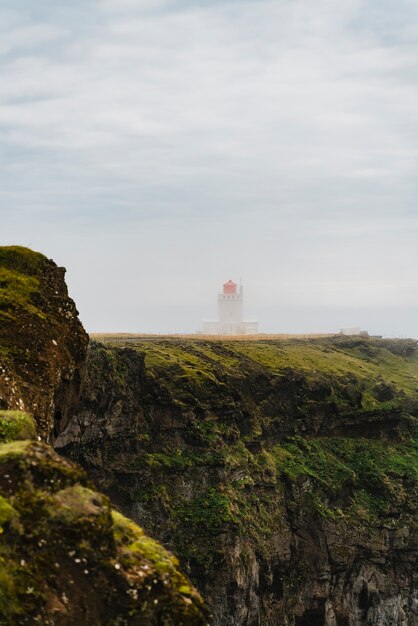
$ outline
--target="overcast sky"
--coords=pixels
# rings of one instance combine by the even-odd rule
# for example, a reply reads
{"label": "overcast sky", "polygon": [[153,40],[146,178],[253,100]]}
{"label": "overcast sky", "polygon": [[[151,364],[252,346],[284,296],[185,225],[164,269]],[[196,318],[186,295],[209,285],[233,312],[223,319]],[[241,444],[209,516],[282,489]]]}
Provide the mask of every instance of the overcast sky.
{"label": "overcast sky", "polygon": [[418,3],[414,0],[177,0],[2,0],[0,11],[0,243],[32,246],[67,268],[67,282],[88,331],[195,331],[203,318],[216,318],[216,296],[222,282],[230,278],[245,282],[247,317],[258,318],[262,332],[336,331],[342,326],[366,326],[373,333],[418,336]]}

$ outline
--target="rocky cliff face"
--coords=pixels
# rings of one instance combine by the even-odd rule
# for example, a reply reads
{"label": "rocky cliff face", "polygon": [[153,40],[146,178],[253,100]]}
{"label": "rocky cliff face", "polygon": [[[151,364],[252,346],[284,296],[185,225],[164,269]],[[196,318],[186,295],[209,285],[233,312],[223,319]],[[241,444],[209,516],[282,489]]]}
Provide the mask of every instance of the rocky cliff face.
{"label": "rocky cliff face", "polygon": [[44,440],[49,441],[55,425],[65,424],[79,393],[87,351],[88,337],[80,323],[74,302],[69,297],[64,279],[65,269],[57,267],[55,263],[42,255],[22,247],[0,247],[0,408],[25,410],[33,414],[38,427],[38,432]]}
{"label": "rocky cliff face", "polygon": [[92,344],[88,357],[86,386],[72,420],[54,442],[58,450],[83,464],[92,480],[121,508],[178,555],[182,564],[211,605],[214,625],[363,626],[414,626],[418,623],[416,509],[417,458],[415,433],[418,404],[418,356],[415,342],[338,338],[312,341],[264,342],[141,342],[132,347]]}
{"label": "rocky cliff face", "polygon": [[207,622],[207,614],[200,596],[178,568],[177,559],[145,534],[143,530],[111,507],[108,498],[94,490],[83,470],[56,454],[51,447],[39,441],[48,439],[68,423],[75,401],[79,395],[88,339],[78,319],[74,303],[69,299],[63,277],[65,271],[41,255],[23,248],[0,248],[0,539],[0,625],[7,626],[41,624],[52,626],[72,626],[76,625],[107,626],[204,626]]}

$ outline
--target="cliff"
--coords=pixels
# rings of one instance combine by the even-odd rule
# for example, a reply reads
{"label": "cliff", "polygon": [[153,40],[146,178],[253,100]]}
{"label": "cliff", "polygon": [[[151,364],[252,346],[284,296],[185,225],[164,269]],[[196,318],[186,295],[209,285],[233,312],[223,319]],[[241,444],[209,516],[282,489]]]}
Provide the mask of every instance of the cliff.
{"label": "cliff", "polygon": [[69,299],[64,281],[64,271],[42,255],[20,247],[0,248],[0,519],[0,624],[6,626],[41,624],[56,626],[92,625],[204,626],[207,618],[201,597],[179,570],[176,558],[143,532],[141,528],[111,507],[108,498],[96,491],[81,468],[57,455],[42,439],[47,440],[67,425],[80,392],[85,364],[87,337],[78,318],[74,303]]}
{"label": "cliff", "polygon": [[86,383],[72,420],[54,442],[57,449],[84,466],[92,480],[122,510],[173,551],[212,607],[214,625],[362,626],[417,625],[416,535],[417,481],[416,427],[418,406],[418,354],[415,342],[339,337],[314,340],[264,341],[142,341],[123,347],[93,343],[88,353]]}
{"label": "cliff", "polygon": [[88,338],[78,318],[78,313],[74,303],[69,297],[64,278],[65,270],[41,254],[20,246],[0,247],[0,408],[24,410],[33,414],[40,436],[48,442],[56,423],[66,422],[79,393],[85,363]]}

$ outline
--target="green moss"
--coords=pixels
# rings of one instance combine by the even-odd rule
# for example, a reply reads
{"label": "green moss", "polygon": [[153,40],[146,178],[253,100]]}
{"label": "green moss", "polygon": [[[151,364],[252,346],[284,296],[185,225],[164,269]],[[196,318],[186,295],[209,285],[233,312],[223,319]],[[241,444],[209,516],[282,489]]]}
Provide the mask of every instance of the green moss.
{"label": "green moss", "polygon": [[131,520],[115,510],[112,510],[113,531],[117,542],[124,546],[128,546],[140,536],[142,536],[143,532],[141,528]]}
{"label": "green moss", "polygon": [[32,275],[36,275],[48,262],[48,260],[43,254],[21,246],[0,246],[0,266],[6,266],[19,272]]}
{"label": "green moss", "polygon": [[39,288],[39,281],[35,278],[19,272],[2,267],[0,267],[0,289],[12,292],[14,295],[19,294],[23,299],[31,297]]}
{"label": "green moss", "polygon": [[5,318],[14,319],[14,312],[20,308],[43,319],[46,319],[44,312],[35,305],[35,298],[39,291],[39,282],[37,278],[20,273],[0,266],[0,310]]}
{"label": "green moss", "polygon": [[16,616],[20,614],[20,609],[17,594],[15,580],[13,573],[13,567],[5,559],[0,557],[0,623],[8,625],[10,624],[17,623],[15,620]]}
{"label": "green moss", "polygon": [[[245,378],[247,372],[256,367],[292,382],[300,416],[309,416],[311,403],[318,407],[317,393],[322,394],[329,406],[334,405],[341,413],[364,412],[364,419],[373,421],[374,411],[378,420],[390,419],[394,416],[402,422],[405,434],[413,428],[414,418],[407,412],[417,407],[418,354],[415,341],[392,342],[370,338],[343,338],[335,337],[316,340],[240,341],[233,342],[173,341],[139,342],[138,347],[144,351],[146,364],[162,385],[167,384],[173,400],[180,398],[189,406],[202,406],[202,400],[209,397],[210,384],[202,387],[202,380],[218,385],[212,399],[213,412],[221,400],[225,381]],[[256,482],[273,485],[286,478],[293,482],[306,479],[311,481],[315,492],[309,504],[324,517],[342,508],[355,507],[356,498],[364,491],[375,494],[369,498],[368,510],[371,515],[394,504],[398,495],[403,493],[400,485],[401,481],[416,480],[416,452],[408,441],[392,445],[384,441],[359,440],[336,437],[309,439],[299,437],[252,456],[245,447],[246,437],[240,437],[235,424],[219,420],[196,420],[190,424],[188,432],[200,446],[216,447],[215,453],[203,449],[199,452],[181,449],[169,454],[153,453],[142,457],[148,466],[177,471],[205,465],[218,464],[230,469],[242,468],[244,474],[233,483],[235,492],[249,487]],[[375,389],[384,381],[397,397],[384,401],[377,400]],[[255,408],[250,437],[263,437],[263,431],[257,424]],[[271,418],[264,416],[260,420],[264,431],[270,428]],[[232,446],[228,439],[238,439]]]}
{"label": "green moss", "polygon": [[152,468],[177,469],[177,470],[181,469],[186,470],[202,462],[202,457],[200,454],[178,448],[170,454],[164,453],[148,453],[141,457],[138,457],[138,466],[146,466]]}
{"label": "green moss", "polygon": [[[182,409],[190,406],[212,410],[224,402],[230,401],[230,385],[257,373],[274,377],[286,377],[290,383],[293,377],[296,394],[296,377],[299,381],[299,396],[317,400],[320,395],[342,412],[360,408],[364,411],[391,411],[418,405],[418,351],[413,340],[385,340],[373,338],[349,338],[336,336],[316,339],[209,341],[196,339],[184,340],[130,340],[125,344],[144,353],[148,376],[168,394],[166,401]],[[376,390],[382,384],[393,391],[393,397],[379,401]],[[215,441],[217,433],[205,431],[201,433],[203,442]],[[258,427],[254,422],[252,426],[255,433]]]}
{"label": "green moss", "polygon": [[[82,471],[58,456],[45,444],[18,441],[0,445],[0,460],[7,460],[7,474],[9,478],[6,489],[11,491],[10,497],[0,496],[0,535],[4,530],[0,544],[0,623],[5,626],[21,623],[21,615],[26,623],[48,622],[54,619],[54,610],[49,608],[50,597],[68,597],[68,607],[73,621],[82,620],[83,611],[88,609],[91,614],[104,616],[110,624],[138,619],[138,623],[157,624],[187,624],[199,626],[207,622],[201,598],[179,570],[177,560],[159,544],[145,535],[140,527],[111,509],[107,498],[77,482],[77,478],[85,475]],[[100,595],[98,598],[95,583],[96,579],[100,581]]]}
{"label": "green moss", "polygon": [[118,545],[122,547],[125,557],[134,556],[139,556],[149,562],[150,566],[161,576],[169,575],[173,576],[179,593],[183,595],[195,595],[195,591],[184,577],[179,574],[178,569],[178,561],[176,557],[163,548],[159,543],[147,536],[139,526],[116,511],[112,511],[113,526],[115,538]]}
{"label": "green moss", "polygon": [[36,428],[32,416],[20,411],[5,411],[0,410],[0,442],[9,442],[15,440],[26,440],[31,439],[33,440],[37,438]]}
{"label": "green moss", "polygon": [[226,494],[214,488],[210,488],[203,494],[185,503],[176,509],[174,513],[177,519],[185,526],[201,533],[210,534],[217,534],[223,531],[226,524],[235,523],[237,519],[232,509],[230,500]]}
{"label": "green moss", "polygon": [[297,481],[300,477],[310,479],[313,485],[312,489],[315,497],[312,502],[319,512],[330,513],[332,507],[340,511],[343,503],[347,514],[352,514],[360,508],[365,509],[370,516],[377,516],[387,512],[402,499],[404,492],[403,483],[414,485],[418,480],[418,458],[416,441],[393,443],[363,439],[331,438],[319,438],[311,441],[296,436],[287,444],[273,448],[271,452],[277,458],[277,468],[280,473],[293,481]]}
{"label": "green moss", "polygon": [[137,553],[150,562],[159,574],[173,572],[178,565],[177,559],[162,548],[162,546],[144,534],[143,536],[137,538],[129,547],[129,551],[133,553]]}
{"label": "green moss", "polygon": [[128,365],[120,358],[118,349],[110,349],[101,345],[97,345],[96,348],[100,356],[101,363],[100,364],[101,368],[106,370],[115,382],[122,388],[126,387],[129,372]]}
{"label": "green moss", "polygon": [[61,521],[67,524],[78,522],[82,519],[90,519],[92,523],[96,523],[95,518],[99,517],[103,511],[104,497],[88,488],[78,485],[74,485],[61,490],[54,495],[48,506],[49,515],[53,518]]}
{"label": "green moss", "polygon": [[17,513],[13,507],[10,504],[4,497],[0,495],[0,534],[2,534],[4,530],[5,526],[6,526],[17,518]]}
{"label": "green moss", "polygon": [[38,324],[49,321],[48,314],[49,303],[45,302],[44,292],[45,293],[43,276],[54,264],[41,254],[19,246],[0,247],[0,357],[6,361],[13,360],[14,365],[31,360],[31,352],[26,349],[33,342],[27,337],[30,332],[35,333],[39,332]]}
{"label": "green moss", "polygon": [[30,441],[13,441],[13,442],[2,444],[0,446],[0,464],[8,461],[15,458],[24,457],[31,443]]}
{"label": "green moss", "polygon": [[192,403],[203,409],[211,408],[218,397],[225,395],[228,391],[226,383],[222,379],[223,371],[233,372],[235,367],[239,364],[239,358],[231,357],[228,351],[205,342],[191,344],[187,342],[162,342],[132,345],[145,354],[145,364],[150,375],[165,391],[168,397],[181,408]]}
{"label": "green moss", "polygon": [[[169,541],[184,563],[201,577],[215,573],[222,562],[225,535],[237,535],[261,552],[270,549],[273,535],[288,531],[283,520],[314,526],[332,522],[340,530],[361,526],[374,529],[397,514],[409,523],[417,475],[417,451],[410,436],[418,413],[418,354],[415,341],[392,342],[371,338],[333,338],[311,340],[204,341],[200,340],[139,340],[125,344],[145,355],[146,372],[142,407],[146,416],[149,407],[172,413],[176,436],[170,439],[163,433],[140,433],[141,451],[126,454],[122,462],[109,454],[109,468],[137,474],[136,489],[129,491],[129,497],[145,504],[162,524],[158,529]],[[117,358],[117,350],[107,345],[106,350]],[[389,389],[386,401],[378,390]],[[339,433],[333,437],[319,436],[318,433]],[[304,433],[298,437],[289,437],[289,433]]]}
{"label": "green moss", "polygon": [[137,456],[135,463],[137,468],[145,467],[158,469],[164,469],[174,471],[186,471],[194,467],[205,466],[222,466],[231,468],[240,466],[247,463],[250,457],[250,453],[242,441],[239,441],[231,445],[220,444],[217,450],[194,451],[186,449],[178,448],[169,453],[158,452],[154,453],[147,453]]}
{"label": "green moss", "polygon": [[[394,514],[398,507],[408,511],[408,494],[415,492],[418,478],[418,458],[415,440],[394,443],[377,440],[325,437],[313,439],[294,437],[286,443],[274,445],[256,454],[238,452],[239,446],[226,447],[223,451],[224,467],[222,482],[201,492],[189,500],[175,493],[166,493],[165,508],[170,511],[176,549],[183,562],[192,563],[204,576],[213,573],[223,559],[221,545],[217,539],[229,530],[248,539],[261,550],[268,546],[272,536],[280,528],[287,509],[311,519],[314,525],[317,517],[333,521],[345,519],[345,523],[356,524],[362,521],[368,525],[381,524],[383,518]],[[229,464],[224,461],[229,457],[235,460]],[[149,494],[149,502],[157,495]]]}

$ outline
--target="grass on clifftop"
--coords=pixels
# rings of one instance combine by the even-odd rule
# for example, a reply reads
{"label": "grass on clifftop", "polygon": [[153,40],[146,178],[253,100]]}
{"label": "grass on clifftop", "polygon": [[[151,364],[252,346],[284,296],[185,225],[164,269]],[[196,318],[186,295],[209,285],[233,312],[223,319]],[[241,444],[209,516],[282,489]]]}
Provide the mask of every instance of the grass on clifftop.
{"label": "grass on clifftop", "polygon": [[[226,382],[225,377],[241,378],[246,371],[257,369],[278,377],[288,371],[296,371],[305,376],[309,385],[324,379],[346,386],[354,386],[362,391],[362,408],[371,410],[384,406],[393,407],[403,404],[405,395],[414,401],[418,400],[418,357],[417,342],[413,340],[387,340],[372,338],[334,336],[316,339],[254,340],[250,341],[206,340],[193,339],[177,340],[130,341],[126,345],[144,352],[146,366],[149,373],[156,376],[178,402],[187,404],[192,399],[200,403],[213,400],[216,395],[223,392]],[[381,398],[376,390],[383,382],[392,392],[392,398]],[[342,397],[336,397],[338,403]]]}
{"label": "grass on clifftop", "polygon": [[[43,255],[23,247],[16,246],[0,247],[0,322],[15,321],[20,310],[45,320],[45,314],[37,305],[37,297],[39,293],[39,281],[37,277],[41,271],[48,263],[48,259]],[[0,341],[0,349],[3,347]]]}
{"label": "grass on clifftop", "polygon": [[30,275],[34,275],[38,274],[48,261],[47,257],[43,255],[43,254],[22,246],[0,246],[0,266],[7,267],[11,270]]}

